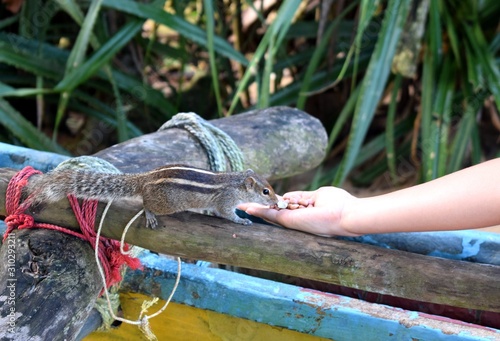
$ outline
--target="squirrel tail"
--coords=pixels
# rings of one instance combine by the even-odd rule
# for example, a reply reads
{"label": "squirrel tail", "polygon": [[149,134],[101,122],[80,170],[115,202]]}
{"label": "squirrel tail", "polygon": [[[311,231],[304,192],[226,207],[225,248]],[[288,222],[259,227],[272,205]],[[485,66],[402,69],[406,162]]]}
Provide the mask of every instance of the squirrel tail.
{"label": "squirrel tail", "polygon": [[134,181],[137,175],[117,174],[99,173],[87,171],[74,171],[63,170],[59,171],[53,171],[43,175],[39,175],[30,182],[28,191],[33,194],[33,199],[35,203],[47,203],[59,201],[69,194],[73,195],[80,199],[95,199],[107,201],[117,198],[132,197],[139,195],[138,181]]}

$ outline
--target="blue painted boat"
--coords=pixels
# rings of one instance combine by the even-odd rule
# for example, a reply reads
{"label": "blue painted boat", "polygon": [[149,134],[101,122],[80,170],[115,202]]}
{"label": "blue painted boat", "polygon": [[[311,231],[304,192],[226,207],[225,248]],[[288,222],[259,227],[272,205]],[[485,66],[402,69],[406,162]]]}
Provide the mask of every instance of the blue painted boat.
{"label": "blue painted boat", "polygon": [[[221,269],[202,267],[192,264],[183,264],[182,275],[180,285],[174,297],[174,301],[182,304],[288,329],[332,340],[495,340],[500,340],[500,330],[477,325],[435,315],[402,309],[343,296],[240,274]],[[142,271],[128,271],[122,288],[127,291],[140,292],[147,295],[165,298],[169,295],[174,283],[177,272],[177,262],[145,251],[140,258],[146,268]]]}
{"label": "blue painted boat", "polygon": [[[416,304],[420,309],[405,309],[381,303],[383,299],[376,295],[372,302],[365,296],[345,290],[346,294],[337,294],[250,276],[221,269],[193,264],[183,264],[181,283],[172,301],[187,307],[193,307],[209,312],[215,312],[247,321],[258,322],[250,328],[273,326],[300,333],[304,335],[336,340],[500,340],[500,314],[476,313],[484,315],[485,325],[467,322],[463,319],[444,317],[447,308],[434,306],[423,308]],[[474,231],[456,231],[452,232],[414,233],[366,236],[353,239],[358,242],[427,255],[496,265],[500,265],[500,234]],[[141,271],[128,271],[121,289],[126,293],[133,292],[149,296],[157,296],[164,299],[170,294],[177,272],[177,263],[172,260],[146,251],[140,256],[145,268]],[[45,153],[0,143],[0,167],[22,168],[27,164],[46,172],[67,157],[49,153]],[[168,334],[168,340],[181,340],[185,336]],[[228,335],[218,338],[236,339],[230,330]],[[133,302],[138,297],[123,295]],[[255,340],[262,339],[262,334],[256,332],[251,335],[261,335]],[[163,317],[169,319],[168,308]],[[185,331],[192,328],[184,324]],[[291,340],[291,335],[282,339]],[[161,340],[161,334],[156,333]],[[93,340],[92,335],[87,340]],[[253,338],[240,338],[249,340]]]}

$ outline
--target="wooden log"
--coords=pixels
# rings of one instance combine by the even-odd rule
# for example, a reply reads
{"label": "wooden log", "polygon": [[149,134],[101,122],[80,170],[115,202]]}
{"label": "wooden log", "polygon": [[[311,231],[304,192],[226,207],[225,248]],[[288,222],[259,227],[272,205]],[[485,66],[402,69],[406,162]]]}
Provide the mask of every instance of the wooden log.
{"label": "wooden log", "polygon": [[[313,168],[322,161],[326,148],[327,136],[320,122],[316,119],[299,110],[283,107],[276,107],[212,121],[214,125],[225,131],[233,138],[244,154],[246,168],[250,168],[271,179],[287,177]],[[184,163],[208,169],[208,159],[206,152],[192,135],[183,129],[170,129],[136,138],[101,152],[96,155],[111,162],[121,170],[129,173],[145,171],[169,163]],[[44,316],[52,331],[75,330],[81,325],[73,321],[71,315],[62,316],[57,320],[50,320],[50,310],[43,310],[51,306],[39,306],[38,301],[44,297],[34,293],[32,301],[24,307],[26,311],[37,309]],[[76,227],[76,221],[70,208],[66,206],[60,220],[54,217],[47,219],[57,221],[59,225]],[[9,162],[19,164],[25,163],[29,158],[19,157],[11,152],[3,157]],[[17,331],[34,328],[29,320],[16,320]],[[47,159],[43,157],[35,160],[36,165],[41,164],[45,171],[48,167],[42,161]],[[95,272],[95,265],[92,261],[84,271]],[[49,210],[44,211],[50,215],[60,213]],[[85,320],[86,316],[78,315],[81,320]],[[18,250],[24,254],[28,254],[27,250]],[[24,339],[23,335],[15,335],[19,339]],[[83,306],[87,307],[87,301],[82,301]],[[5,193],[5,189],[1,195],[3,201]],[[0,208],[4,211],[4,201]],[[3,189],[7,184],[2,182]],[[18,280],[26,280],[23,276]],[[66,288],[60,292],[64,294]],[[100,283],[99,279],[94,283]]]}
{"label": "wooden log", "polygon": [[[258,224],[246,227],[221,219],[187,212],[169,216],[158,217],[159,229],[153,230],[145,228],[145,218],[138,219],[132,226],[125,241],[161,253],[268,271],[345,286],[372,292],[439,304],[496,312],[500,312],[499,266],[471,263],[418,255],[396,250],[391,250],[333,238],[326,238],[268,225]],[[120,239],[125,225],[141,207],[138,201],[121,201],[113,204],[108,214],[103,235],[115,239]],[[37,221],[49,222],[77,229],[76,222],[65,201],[47,208],[34,216]],[[15,172],[3,169],[0,173],[0,214],[3,214],[3,195],[6,183]],[[98,213],[100,217],[103,204]]]}
{"label": "wooden log", "polygon": [[[327,142],[327,135],[320,121],[302,111],[287,107],[275,107],[262,110],[257,110],[221,119],[211,120],[210,123],[226,132],[235,142],[242,151],[245,159],[245,168],[251,168],[263,176],[270,179],[279,179],[302,173],[315,167],[324,159]],[[174,128],[150,134],[144,135],[113,146],[95,154],[95,156],[105,159],[125,173],[134,173],[152,169],[170,163],[182,163],[206,169],[209,165],[206,153],[197,140],[190,133],[183,129]]]}
{"label": "wooden log", "polygon": [[95,266],[94,254],[90,245],[73,236],[58,232],[41,229],[37,230],[16,230],[10,234],[0,250],[0,278],[4,279],[0,283],[0,340],[73,340],[78,334],[94,304],[95,300],[101,289],[101,281]]}

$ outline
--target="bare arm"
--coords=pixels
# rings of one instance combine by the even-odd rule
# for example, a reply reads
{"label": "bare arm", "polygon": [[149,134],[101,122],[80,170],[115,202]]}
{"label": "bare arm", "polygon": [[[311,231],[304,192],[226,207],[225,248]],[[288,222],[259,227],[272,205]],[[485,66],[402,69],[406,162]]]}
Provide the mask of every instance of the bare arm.
{"label": "bare arm", "polygon": [[286,227],[323,235],[339,235],[350,236],[377,233],[421,231],[456,230],[485,227],[500,224],[500,159],[495,159],[451,174],[430,182],[382,195],[368,198],[356,198],[341,189],[330,187],[324,187],[312,192],[293,192],[285,194],[284,198],[305,208],[280,210],[269,209],[253,205],[245,205],[241,207],[249,213]]}

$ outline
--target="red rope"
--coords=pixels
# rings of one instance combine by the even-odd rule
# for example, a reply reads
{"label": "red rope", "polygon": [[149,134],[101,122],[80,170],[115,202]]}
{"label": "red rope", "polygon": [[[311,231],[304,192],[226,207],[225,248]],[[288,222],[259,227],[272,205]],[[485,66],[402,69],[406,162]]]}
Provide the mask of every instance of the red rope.
{"label": "red rope", "polygon": [[[31,201],[29,196],[21,205],[22,190],[27,184],[30,176],[42,173],[29,166],[27,166],[16,174],[9,182],[6,193],[6,208],[7,216],[5,220],[7,227],[3,240],[15,229],[38,228],[43,228],[62,232],[82,239],[89,242],[94,249],[96,242],[96,233],[94,229],[98,202],[97,200],[83,200],[81,206],[74,195],[67,195],[81,229],[81,233],[52,224],[40,223],[35,222],[34,218],[24,212],[29,206]],[[105,273],[107,288],[121,281],[122,277],[120,271],[122,265],[126,264],[133,269],[138,269],[141,265],[139,259],[125,255],[120,252],[120,242],[107,238],[101,236],[99,242],[99,251],[98,255]],[[123,250],[128,250],[130,246],[126,244]]]}

